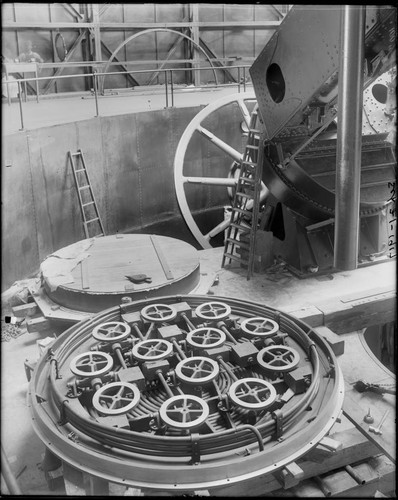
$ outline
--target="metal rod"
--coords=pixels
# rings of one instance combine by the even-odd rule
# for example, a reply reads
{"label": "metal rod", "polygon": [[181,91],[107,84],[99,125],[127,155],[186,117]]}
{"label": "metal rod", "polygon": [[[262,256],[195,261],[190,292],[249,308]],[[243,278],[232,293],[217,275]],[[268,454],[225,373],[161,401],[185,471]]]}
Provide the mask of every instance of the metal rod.
{"label": "metal rod", "polygon": [[21,87],[19,80],[18,83],[18,91],[19,105],[20,113],[21,125],[21,129],[19,130],[24,130],[23,114],[22,105]]}
{"label": "metal rod", "polygon": [[167,75],[167,71],[164,71],[165,83],[165,87],[166,103],[166,109],[168,106],[168,88]]}
{"label": "metal rod", "polygon": [[337,147],[336,170],[335,224],[334,241],[334,267],[343,270],[352,270],[357,268],[359,229],[360,185],[361,163],[363,85],[364,75],[363,71],[364,59],[365,15],[365,7],[358,5],[345,5],[342,10],[341,21],[341,34],[339,80]]}
{"label": "metal rod", "polygon": [[171,101],[171,106],[174,107],[174,102],[173,85],[173,73],[171,69],[170,72],[170,83]]}
{"label": "metal rod", "polygon": [[22,495],[22,492],[16,480],[4,451],[2,444],[1,446],[1,474],[5,481],[10,494],[13,495]]}
{"label": "metal rod", "polygon": [[243,66],[243,89],[245,93],[246,91],[246,68],[247,67]]}
{"label": "metal rod", "polygon": [[240,72],[240,68],[238,68],[238,93],[242,92],[241,91],[241,83]]}
{"label": "metal rod", "polygon": [[94,71],[93,73],[93,80],[95,99],[96,111],[96,115],[94,116],[98,117],[99,115],[98,99],[97,84],[97,75]]}

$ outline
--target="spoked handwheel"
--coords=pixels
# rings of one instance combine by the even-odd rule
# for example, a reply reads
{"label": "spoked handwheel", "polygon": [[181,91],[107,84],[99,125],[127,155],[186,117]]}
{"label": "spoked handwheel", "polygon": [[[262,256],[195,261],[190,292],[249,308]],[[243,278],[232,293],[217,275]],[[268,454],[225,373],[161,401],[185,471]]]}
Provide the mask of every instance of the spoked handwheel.
{"label": "spoked handwheel", "polygon": [[300,360],[300,355],[296,350],[288,346],[278,345],[264,347],[257,355],[257,361],[259,365],[269,371],[282,372],[282,373],[291,371],[296,368]]}
{"label": "spoked handwheel", "polygon": [[82,353],[73,358],[70,365],[70,369],[72,373],[80,377],[91,377],[93,378],[108,373],[112,369],[113,363],[113,359],[109,354],[102,352],[90,352],[92,351]]}
{"label": "spoked handwheel", "polygon": [[141,314],[142,318],[148,321],[156,323],[171,321],[175,319],[177,315],[177,311],[173,307],[166,304],[152,304],[145,307],[141,310]]}
{"label": "spoked handwheel", "polygon": [[199,426],[205,422],[210,412],[209,407],[205,401],[197,396],[189,395],[179,395],[170,398],[164,402],[160,408],[159,413],[161,418],[165,424],[171,427],[179,429],[190,429]]}
{"label": "spoked handwheel", "polygon": [[137,359],[141,361],[154,361],[166,358],[173,352],[173,345],[169,342],[165,340],[161,339],[152,339],[139,342],[132,348],[132,355]]}
{"label": "spoked handwheel", "polygon": [[129,325],[123,322],[114,321],[116,322],[109,322],[103,323],[95,327],[92,333],[93,337],[97,340],[104,342],[113,342],[120,341],[125,339],[130,335],[131,329]]}
{"label": "spoked handwheel", "polygon": [[258,410],[263,410],[271,406],[275,402],[277,395],[276,391],[272,384],[264,380],[255,378],[244,378],[233,383],[229,390],[229,397],[235,404],[245,409]]}
{"label": "spoked handwheel", "polygon": [[125,382],[113,382],[103,386],[95,392],[92,401],[94,408],[99,412],[105,415],[118,415],[127,413],[133,409],[140,402],[140,392],[136,385]]}
{"label": "spoked handwheel", "polygon": [[207,302],[202,304],[195,309],[196,316],[202,319],[207,320],[221,320],[227,318],[231,313],[231,307],[223,302],[210,301],[212,302]]}
{"label": "spoked handwheel", "polygon": [[187,335],[186,340],[189,345],[194,348],[204,349],[213,348],[223,345],[226,340],[226,334],[221,330],[216,328],[210,327],[202,327],[191,331]]}
{"label": "spoked handwheel", "polygon": [[175,372],[178,378],[184,382],[193,385],[202,385],[210,382],[218,376],[219,372],[219,366],[217,362],[210,358],[199,356],[187,358],[178,363],[175,369]]}
{"label": "spoked handwheel", "polygon": [[[238,105],[244,126],[239,128],[242,134],[244,128],[246,132],[249,127],[255,128],[249,109],[256,105],[256,95],[252,92],[239,93],[224,97],[210,104],[196,115],[184,132],[177,147],[174,163],[174,170],[175,186],[178,202],[183,216],[193,235],[203,248],[212,248],[211,239],[227,228],[228,222],[223,221],[204,234],[193,218],[187,198],[187,192],[188,186],[196,186],[198,190],[203,186],[216,187],[223,186],[231,191],[236,185],[238,176],[236,174],[236,164],[240,165],[244,155],[202,125],[208,117],[226,106]],[[235,176],[231,171],[230,163],[223,176],[214,176],[206,177],[198,175],[186,175],[189,164],[185,161],[185,157],[191,143],[194,139],[195,131],[231,158],[233,162],[232,170],[235,170]],[[263,183],[260,195],[260,202],[264,201],[269,191]],[[224,202],[229,203],[228,192]],[[251,209],[250,200],[247,205],[247,209]],[[192,210],[199,208],[192,205]],[[240,121],[236,126],[240,126]]]}
{"label": "spoked handwheel", "polygon": [[249,335],[254,336],[265,338],[270,337],[276,334],[279,330],[279,325],[273,320],[263,317],[253,317],[242,321],[241,325],[241,329],[244,333]]}

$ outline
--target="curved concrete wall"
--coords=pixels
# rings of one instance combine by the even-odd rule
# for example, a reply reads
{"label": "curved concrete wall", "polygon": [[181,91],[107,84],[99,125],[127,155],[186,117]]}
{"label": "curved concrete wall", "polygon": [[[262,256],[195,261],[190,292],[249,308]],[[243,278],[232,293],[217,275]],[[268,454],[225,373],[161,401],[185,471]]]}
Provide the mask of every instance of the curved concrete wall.
{"label": "curved concrete wall", "polygon": [[[103,223],[107,234],[119,232],[139,232],[160,221],[165,221],[181,217],[175,194],[173,175],[174,154],[180,138],[187,125],[201,107],[187,108],[170,108],[149,112],[97,118],[17,133],[4,138],[3,159],[7,159],[7,166],[2,165],[2,267],[3,271],[2,290],[8,288],[15,280],[24,279],[38,270],[41,261],[51,253],[84,237],[83,228],[76,190],[67,153],[82,148]],[[197,175],[224,175],[232,161],[204,139],[196,137],[189,152],[189,170]],[[212,124],[221,138],[230,138],[238,149],[242,140],[238,127],[239,119],[228,111],[222,116],[214,119]],[[209,208],[228,202],[224,190],[219,191],[194,202],[200,207]]]}

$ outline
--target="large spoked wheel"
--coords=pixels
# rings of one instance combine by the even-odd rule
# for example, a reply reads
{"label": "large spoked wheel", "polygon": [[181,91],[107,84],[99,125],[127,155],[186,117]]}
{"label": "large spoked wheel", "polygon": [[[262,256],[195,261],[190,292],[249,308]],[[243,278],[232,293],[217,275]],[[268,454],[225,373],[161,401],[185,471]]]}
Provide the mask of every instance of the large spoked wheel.
{"label": "large spoked wheel", "polygon": [[73,358],[70,364],[70,369],[72,373],[80,377],[95,377],[103,375],[107,373],[112,369],[113,363],[112,357],[108,354],[103,352],[93,352],[84,352]]}
{"label": "large spoked wheel", "polygon": [[166,304],[153,304],[143,308],[141,311],[142,318],[148,321],[156,323],[171,321],[175,319],[177,315],[177,311],[173,307]]}
{"label": "large spoked wheel", "polygon": [[231,310],[230,306],[222,302],[217,302],[213,301],[211,302],[207,302],[202,304],[195,309],[196,316],[202,319],[207,320],[221,320],[227,318],[231,314]]}
{"label": "large spoked wheel", "polygon": [[199,356],[187,358],[178,363],[175,369],[175,372],[178,378],[184,382],[194,385],[202,385],[210,382],[218,376],[219,372],[219,366],[217,362],[210,358],[209,358]]}
{"label": "large spoked wheel", "polygon": [[138,343],[132,348],[132,355],[137,359],[141,361],[154,361],[166,358],[173,352],[173,345],[169,342],[165,340],[159,339],[153,339],[149,340],[145,340]]}
{"label": "large spoked wheel", "polygon": [[168,426],[179,429],[190,429],[199,426],[204,423],[209,415],[210,410],[206,402],[202,399],[196,396],[190,395],[178,395],[170,398],[162,404],[159,413],[162,420]]}
{"label": "large spoked wheel", "polygon": [[224,332],[216,328],[210,327],[203,327],[193,330],[188,333],[186,340],[189,345],[194,348],[204,349],[205,348],[214,348],[223,345],[226,340],[226,336]]}
{"label": "large spoked wheel", "polygon": [[277,323],[273,320],[263,317],[252,317],[254,318],[249,318],[243,321],[240,326],[243,333],[255,336],[265,338],[275,335],[279,331],[279,327]]}
{"label": "large spoked wheel", "polygon": [[131,329],[129,325],[123,322],[116,322],[111,322],[103,323],[94,328],[92,334],[95,339],[104,342],[115,342],[120,341],[125,339],[130,335]]}
{"label": "large spoked wheel", "polygon": [[[223,221],[206,233],[202,232],[193,217],[187,198],[187,187],[196,185],[198,190],[205,185],[211,187],[224,186],[231,193],[231,189],[236,186],[238,176],[236,170],[236,165],[240,166],[243,154],[205,128],[203,124],[208,117],[226,106],[238,105],[243,119],[242,133],[250,127],[254,127],[250,110],[256,103],[255,93],[251,92],[233,94],[222,98],[210,104],[196,115],[184,132],[177,147],[174,163],[174,172],[175,186],[178,202],[183,216],[194,237],[203,248],[212,248],[211,239],[227,228],[228,222]],[[198,133],[230,157],[233,163],[228,166],[223,177],[217,176],[204,177],[197,175],[187,175],[187,166],[185,159],[189,146],[194,139],[194,132]],[[263,183],[260,195],[260,202],[264,201],[269,192]],[[251,208],[248,202],[247,209]]]}
{"label": "large spoked wheel", "polygon": [[269,346],[262,349],[257,355],[257,361],[259,365],[269,371],[282,372],[282,373],[291,371],[296,368],[299,363],[300,359],[299,353],[294,349],[290,347],[281,345],[276,345],[274,346]]}
{"label": "large spoked wheel", "polygon": [[229,393],[230,399],[237,405],[245,409],[259,410],[263,410],[271,406],[275,402],[277,395],[276,391],[272,384],[264,380],[255,378],[245,378],[235,382],[230,386]]}
{"label": "large spoked wheel", "polygon": [[118,415],[127,413],[133,409],[140,402],[140,392],[136,385],[125,382],[114,382],[103,386],[95,392],[92,401],[93,407],[102,414],[107,415]]}

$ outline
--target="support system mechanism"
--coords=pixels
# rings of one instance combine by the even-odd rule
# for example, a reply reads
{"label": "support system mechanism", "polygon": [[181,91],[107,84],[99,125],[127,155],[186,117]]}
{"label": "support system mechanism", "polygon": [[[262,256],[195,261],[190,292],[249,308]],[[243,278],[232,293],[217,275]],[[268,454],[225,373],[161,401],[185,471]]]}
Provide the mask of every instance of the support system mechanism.
{"label": "support system mechanism", "polygon": [[[336,192],[336,162],[337,122],[346,110],[338,108],[338,90],[340,51],[340,27],[342,6],[298,6],[293,6],[250,69],[254,92],[238,94],[210,104],[193,119],[182,136],[175,155],[175,183],[177,196],[183,216],[198,242],[205,248],[222,244],[216,240],[229,223],[220,216],[214,218],[212,226],[207,225],[212,209],[228,202],[227,189],[232,192],[243,157],[242,150],[248,128],[258,130],[257,141],[264,150],[262,168],[261,215],[258,227],[273,234],[274,253],[300,274],[333,269]],[[395,256],[395,174],[394,132],[396,117],[395,87],[396,83],[395,51],[396,41],[396,9],[388,6],[366,7],[364,62],[364,85],[358,263],[367,263]],[[209,144],[198,147],[199,136]],[[195,151],[202,154],[202,159],[194,159]],[[203,210],[209,214],[203,223]],[[259,108],[254,114],[253,107],[256,102]],[[199,199],[204,200],[204,207],[198,204]]]}
{"label": "support system mechanism", "polygon": [[103,480],[144,489],[182,493],[206,489],[213,492],[229,486],[263,481],[265,475],[275,473],[305,454],[324,438],[338,418],[342,406],[344,387],[341,371],[328,344],[307,325],[291,316],[267,306],[221,297],[189,296],[169,296],[114,307],[72,327],[59,337],[38,363],[30,382],[29,405],[35,430],[49,451],[69,465]]}

